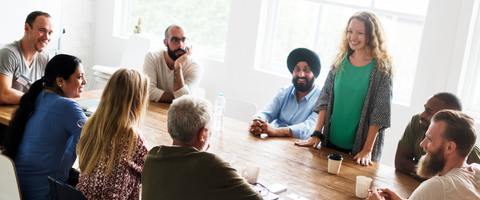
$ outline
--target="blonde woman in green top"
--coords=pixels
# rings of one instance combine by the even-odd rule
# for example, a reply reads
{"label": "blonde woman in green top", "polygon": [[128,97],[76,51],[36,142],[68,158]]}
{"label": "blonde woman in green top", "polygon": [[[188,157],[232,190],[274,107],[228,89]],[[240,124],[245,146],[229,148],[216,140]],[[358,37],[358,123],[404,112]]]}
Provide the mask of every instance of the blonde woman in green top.
{"label": "blonde woman in green top", "polygon": [[354,155],[357,164],[366,165],[373,165],[372,161],[378,162],[381,156],[385,131],[390,125],[392,90],[392,79],[394,70],[391,57],[387,52],[385,34],[378,18],[374,13],[367,11],[359,11],[350,18],[344,31],[339,51],[335,58],[332,66],[321,93],[313,110],[319,113],[317,124],[315,131],[310,139],[296,141],[295,145],[317,147],[319,143],[323,146]]}

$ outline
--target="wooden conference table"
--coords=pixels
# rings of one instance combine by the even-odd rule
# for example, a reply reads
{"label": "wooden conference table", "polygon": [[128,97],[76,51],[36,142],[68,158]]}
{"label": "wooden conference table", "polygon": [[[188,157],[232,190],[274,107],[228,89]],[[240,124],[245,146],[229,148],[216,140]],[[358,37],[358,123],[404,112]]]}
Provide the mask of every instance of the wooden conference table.
{"label": "wooden conference table", "polygon": [[[372,166],[361,166],[354,163],[352,156],[326,148],[318,149],[294,146],[295,138],[280,138],[268,137],[264,139],[252,136],[248,131],[248,124],[226,117],[224,124],[224,130],[212,134],[211,146],[208,151],[219,155],[223,153],[234,153],[237,157],[232,166],[238,169],[250,162],[256,162],[262,165],[259,176],[258,181],[267,187],[273,184],[278,183],[287,186],[287,191],[279,194],[280,199],[290,199],[286,197],[291,194],[296,194],[307,199],[359,199],[355,195],[356,176],[361,175],[374,179],[371,185],[382,188],[386,187],[407,198],[420,183],[409,176],[395,171],[394,168],[376,163]],[[147,144],[151,147],[159,145],[169,145],[173,142],[167,131],[167,115],[169,104],[151,102],[141,130],[147,141]],[[341,153],[344,158],[339,175],[334,175],[327,173],[327,156],[331,153]],[[7,124],[11,118],[11,113],[19,106],[13,105],[0,106],[0,123]],[[75,99],[79,102],[100,97],[101,91],[90,91],[84,92],[81,98]]]}

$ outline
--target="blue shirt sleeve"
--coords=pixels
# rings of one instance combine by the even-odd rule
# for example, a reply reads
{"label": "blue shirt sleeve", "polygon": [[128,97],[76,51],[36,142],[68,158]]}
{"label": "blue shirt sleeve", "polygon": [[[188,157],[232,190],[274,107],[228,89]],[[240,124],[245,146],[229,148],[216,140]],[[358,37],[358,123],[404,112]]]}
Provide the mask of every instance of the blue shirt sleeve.
{"label": "blue shirt sleeve", "polygon": [[82,120],[86,121],[87,119],[86,115],[77,102],[71,101],[66,105],[65,104],[63,115],[63,122],[68,132],[75,137],[79,138],[83,127],[83,125],[76,123],[80,121],[78,120]]}
{"label": "blue shirt sleeve", "polygon": [[271,101],[261,110],[253,117],[260,117],[261,119],[268,120],[270,124],[271,122],[277,119],[280,113],[285,96],[285,88],[283,88],[283,87],[279,89],[277,93]]}
{"label": "blue shirt sleeve", "polygon": [[318,117],[318,113],[314,112],[312,112],[306,120],[302,123],[296,124],[289,126],[288,126],[292,132],[292,137],[298,138],[303,140],[308,139],[310,138],[314,131],[317,123]]}
{"label": "blue shirt sleeve", "polygon": [[[69,100],[64,107],[62,113],[63,117],[62,118],[63,124],[68,133],[71,135],[67,143],[65,151],[66,153],[64,158],[66,162],[71,162],[73,163],[76,157],[76,147],[80,137],[83,126],[83,124],[78,122],[81,121],[86,122],[87,118],[84,112],[81,108],[78,103],[72,100]],[[73,158],[73,162],[69,159]]]}

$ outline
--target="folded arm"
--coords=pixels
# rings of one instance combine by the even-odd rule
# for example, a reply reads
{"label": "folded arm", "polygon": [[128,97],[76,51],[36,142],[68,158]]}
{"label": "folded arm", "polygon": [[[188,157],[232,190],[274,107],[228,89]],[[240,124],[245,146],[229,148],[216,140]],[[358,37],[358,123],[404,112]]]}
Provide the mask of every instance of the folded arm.
{"label": "folded arm", "polygon": [[257,119],[253,119],[250,124],[250,131],[253,135],[257,135],[257,136],[263,133],[265,133],[269,136],[286,137],[291,137],[292,135],[292,130],[288,127],[279,127],[277,128],[270,124],[268,120]]}
{"label": "folded arm", "polygon": [[24,93],[19,91],[12,88],[12,78],[4,74],[0,74],[0,104],[19,104],[20,100]]}
{"label": "folded arm", "polygon": [[[277,119],[280,113],[281,103],[281,98],[283,94],[283,89],[280,89],[272,100],[262,109],[257,113],[255,114],[253,118],[254,118],[250,124],[250,132],[255,135],[259,135],[265,132],[263,132],[265,128],[270,128],[263,125],[265,124],[268,125],[272,126],[268,123]],[[273,136],[272,132],[269,135]],[[271,129],[273,130],[273,125]]]}
{"label": "folded arm", "polygon": [[414,172],[415,170],[415,166],[417,163],[413,160],[414,156],[415,155],[406,148],[399,142],[397,146],[397,148],[395,158],[395,166],[396,170],[406,174],[410,174]]}
{"label": "folded arm", "polygon": [[414,115],[406,127],[404,132],[401,138],[398,143],[395,158],[395,167],[397,171],[407,174],[411,174],[415,172],[415,166],[417,163],[413,160],[415,157],[415,146],[419,145],[416,141],[419,136],[425,134],[422,132],[418,132],[417,128],[419,121],[420,117],[418,115]]}
{"label": "folded arm", "polygon": [[157,87],[157,65],[155,64],[155,60],[154,56],[150,53],[148,53],[145,57],[144,65],[143,70],[144,74],[149,77],[149,87],[148,85],[149,97],[150,101],[159,102],[165,102],[169,103],[172,102],[173,98],[173,94],[170,94],[161,89]]}
{"label": "folded arm", "polygon": [[184,95],[194,95],[199,85],[204,73],[203,67],[190,60],[192,49],[187,47],[188,52],[175,61],[174,70],[174,74],[173,95],[175,99]]}

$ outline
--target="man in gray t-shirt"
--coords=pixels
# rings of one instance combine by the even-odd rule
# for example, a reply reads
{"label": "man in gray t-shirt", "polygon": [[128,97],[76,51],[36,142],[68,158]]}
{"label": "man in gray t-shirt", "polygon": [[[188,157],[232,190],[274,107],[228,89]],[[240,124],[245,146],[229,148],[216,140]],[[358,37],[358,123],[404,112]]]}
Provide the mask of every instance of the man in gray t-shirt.
{"label": "man in gray t-shirt", "polygon": [[42,77],[44,74],[46,65],[49,60],[49,57],[47,53],[43,52],[50,41],[53,30],[52,20],[49,14],[41,11],[34,11],[28,15],[25,24],[25,33],[22,39],[6,45],[0,49],[0,104],[18,104],[22,95],[27,92],[31,84]]}

